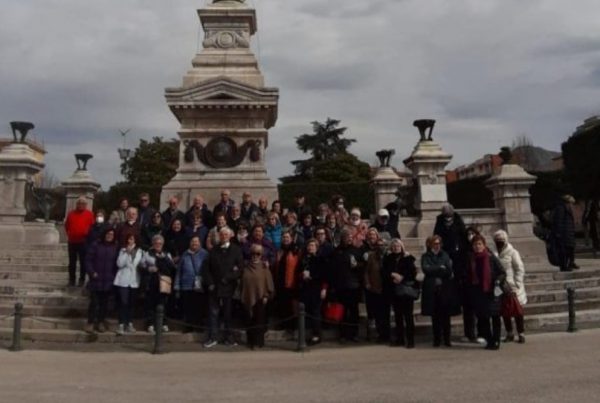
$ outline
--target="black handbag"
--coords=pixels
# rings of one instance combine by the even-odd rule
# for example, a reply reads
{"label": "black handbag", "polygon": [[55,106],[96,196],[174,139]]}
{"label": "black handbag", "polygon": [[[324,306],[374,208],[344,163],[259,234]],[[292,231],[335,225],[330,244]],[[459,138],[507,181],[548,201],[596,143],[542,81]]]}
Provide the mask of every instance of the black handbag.
{"label": "black handbag", "polygon": [[395,284],[395,293],[396,297],[400,298],[416,300],[420,297],[420,290],[414,287],[414,282],[406,282],[408,283]]}

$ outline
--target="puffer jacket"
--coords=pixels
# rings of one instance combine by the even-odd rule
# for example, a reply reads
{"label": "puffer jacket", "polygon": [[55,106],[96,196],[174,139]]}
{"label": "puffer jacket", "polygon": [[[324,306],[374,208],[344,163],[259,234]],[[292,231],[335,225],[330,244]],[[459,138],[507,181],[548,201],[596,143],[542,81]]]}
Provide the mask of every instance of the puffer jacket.
{"label": "puffer jacket", "polygon": [[175,290],[189,291],[194,290],[195,281],[196,277],[201,276],[202,265],[208,254],[207,250],[201,249],[195,252],[188,249],[183,254],[177,265],[177,270],[174,285]]}
{"label": "puffer jacket", "polygon": [[134,252],[130,254],[125,248],[122,248],[117,259],[118,271],[114,281],[114,286],[127,288],[128,287],[136,289],[139,288],[140,280],[140,273],[138,267],[142,260],[144,253],[141,248],[136,248]]}
{"label": "puffer jacket", "polygon": [[524,281],[525,271],[524,265],[519,252],[509,243],[507,243],[503,250],[496,254],[506,272],[506,282],[512,291],[516,294],[520,304],[524,306],[527,302],[527,298]]}
{"label": "puffer jacket", "polygon": [[88,289],[92,291],[109,291],[113,288],[113,283],[117,269],[116,263],[118,251],[118,246],[114,243],[98,242],[97,240],[90,248],[86,256],[86,270],[89,277]]}

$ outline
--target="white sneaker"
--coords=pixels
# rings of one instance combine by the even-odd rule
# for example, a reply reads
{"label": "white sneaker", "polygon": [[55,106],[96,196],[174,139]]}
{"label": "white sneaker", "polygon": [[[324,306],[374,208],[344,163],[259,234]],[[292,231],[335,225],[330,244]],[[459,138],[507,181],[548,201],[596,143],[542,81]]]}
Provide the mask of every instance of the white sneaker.
{"label": "white sneaker", "polygon": [[162,328],[163,333],[166,333],[170,331],[168,326],[167,325],[163,325]]}
{"label": "white sneaker", "polygon": [[486,345],[487,343],[486,339],[482,338],[483,337],[478,337],[476,340],[477,343],[481,345]]}
{"label": "white sneaker", "polygon": [[124,324],[119,324],[117,329],[116,332],[117,335],[125,335],[125,328]]}
{"label": "white sneaker", "polygon": [[136,333],[136,330],[131,322],[127,325],[126,332],[131,333]]}
{"label": "white sneaker", "polygon": [[208,340],[203,344],[204,348],[211,348],[217,345],[218,344],[217,341],[210,339],[212,340]]}
{"label": "white sneaker", "polygon": [[155,329],[154,326],[150,325],[152,326],[148,326],[147,331],[149,333],[152,335],[156,334],[155,333]]}

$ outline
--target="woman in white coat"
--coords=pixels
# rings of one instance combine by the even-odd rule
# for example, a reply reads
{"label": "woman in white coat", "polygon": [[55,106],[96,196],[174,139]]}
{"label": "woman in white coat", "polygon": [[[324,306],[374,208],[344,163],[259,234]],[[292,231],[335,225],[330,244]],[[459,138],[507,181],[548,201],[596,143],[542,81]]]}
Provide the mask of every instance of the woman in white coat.
{"label": "woman in white coat", "polygon": [[132,322],[132,314],[133,304],[135,297],[135,291],[139,288],[140,280],[140,275],[138,268],[143,256],[143,251],[135,243],[135,237],[131,234],[127,239],[127,246],[121,249],[117,259],[117,264],[118,270],[114,282],[119,298],[119,324],[117,334],[134,333],[135,329]]}
{"label": "woman in white coat", "polygon": [[[497,256],[502,264],[506,272],[506,283],[512,293],[516,296],[521,307],[525,306],[527,302],[527,298],[524,281],[525,275],[525,268],[519,252],[508,242],[508,236],[505,231],[499,230],[494,235],[494,240],[497,251]],[[518,334],[518,343],[525,343],[524,330],[524,319],[523,315],[514,315],[516,327]],[[513,331],[512,320],[512,316],[503,316],[506,332],[506,338],[503,342],[512,342],[515,338]]]}

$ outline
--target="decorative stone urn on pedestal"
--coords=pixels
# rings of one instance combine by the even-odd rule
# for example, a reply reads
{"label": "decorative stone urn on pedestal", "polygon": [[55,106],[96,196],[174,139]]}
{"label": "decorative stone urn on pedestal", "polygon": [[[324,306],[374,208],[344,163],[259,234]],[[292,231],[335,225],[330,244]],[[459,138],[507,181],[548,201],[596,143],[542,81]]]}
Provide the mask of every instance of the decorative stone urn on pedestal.
{"label": "decorative stone urn on pedestal", "polygon": [[93,204],[95,195],[100,188],[100,184],[95,181],[87,169],[87,162],[94,157],[90,154],[76,154],[75,157],[77,164],[77,168],[71,177],[62,182],[61,184],[65,191],[66,199],[65,218],[71,210],[76,208],[77,199],[82,196],[88,200],[87,208],[93,211]]}
{"label": "decorative stone urn on pedestal", "polygon": [[196,194],[201,194],[210,207],[217,203],[222,189],[230,189],[233,200],[240,201],[243,191],[249,191],[255,198],[266,197],[270,202],[278,198],[277,188],[267,174],[265,163],[265,152],[268,146],[268,129],[274,126],[277,119],[279,89],[266,87],[256,59],[250,48],[251,38],[257,31],[256,12],[241,1],[214,1],[214,2],[198,12],[205,34],[202,51],[192,60],[193,68],[184,76],[181,87],[166,89],[166,102],[181,125],[178,133],[181,140],[179,167],[175,176],[161,191],[161,207],[165,206],[169,197],[178,196],[182,202],[179,208],[187,208]]}
{"label": "decorative stone urn on pedestal", "polygon": [[25,222],[25,217],[27,213],[25,201],[27,186],[33,182],[33,177],[44,169],[44,163],[35,158],[34,152],[25,141],[28,132],[33,129],[34,125],[28,122],[11,122],[14,138],[14,142],[0,151],[0,244],[9,245],[26,243],[31,244],[58,244],[59,238],[58,232],[53,224],[36,222]]}
{"label": "decorative stone urn on pedestal", "polygon": [[426,238],[433,233],[436,218],[440,213],[442,206],[448,202],[446,186],[446,179],[445,168],[452,159],[452,155],[446,153],[438,143],[433,140],[432,134],[435,124],[435,120],[416,120],[413,125],[418,128],[421,137],[411,155],[404,163],[413,173],[413,178],[418,188],[418,192],[415,201],[415,209],[421,213],[416,235],[420,238]]}

